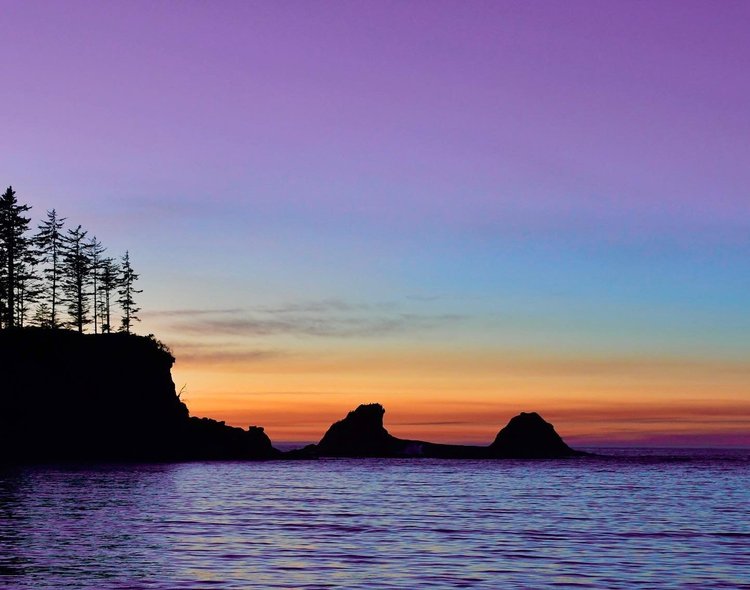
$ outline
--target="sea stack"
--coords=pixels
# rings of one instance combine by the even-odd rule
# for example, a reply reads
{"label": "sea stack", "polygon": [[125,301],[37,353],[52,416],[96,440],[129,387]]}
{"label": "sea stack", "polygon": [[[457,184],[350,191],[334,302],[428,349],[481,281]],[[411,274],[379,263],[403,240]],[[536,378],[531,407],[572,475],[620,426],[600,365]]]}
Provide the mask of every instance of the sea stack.
{"label": "sea stack", "polygon": [[556,432],[553,425],[547,422],[536,412],[527,413],[523,412],[512,418],[509,422],[498,434],[489,448],[491,457],[524,458],[542,458],[561,457],[575,455],[580,453],[570,448]]}
{"label": "sea stack", "polygon": [[332,424],[316,447],[317,453],[323,456],[355,456],[360,457],[401,455],[403,448],[402,441],[389,434],[383,425],[383,417],[386,410],[379,404],[374,403],[360,405],[343,419]]}
{"label": "sea stack", "polygon": [[536,413],[522,413],[512,419],[498,434],[494,442],[488,446],[455,445],[434,443],[420,440],[400,439],[389,434],[383,424],[385,409],[379,403],[364,404],[348,413],[346,417],[331,426],[317,445],[311,445],[302,450],[291,453],[289,457],[412,457],[458,459],[490,459],[513,458],[529,459],[566,457],[585,454],[569,448],[555,431],[553,426],[544,420]]}

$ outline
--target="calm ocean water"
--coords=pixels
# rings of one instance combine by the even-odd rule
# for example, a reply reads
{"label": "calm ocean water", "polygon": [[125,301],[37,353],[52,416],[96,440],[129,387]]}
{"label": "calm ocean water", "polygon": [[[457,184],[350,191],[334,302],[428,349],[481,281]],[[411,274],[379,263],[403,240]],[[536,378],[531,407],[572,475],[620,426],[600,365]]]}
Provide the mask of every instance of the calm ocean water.
{"label": "calm ocean water", "polygon": [[516,461],[348,460],[252,463],[193,463],[146,466],[95,466],[41,467],[0,471],[0,589],[124,588],[184,589],[213,588],[690,588],[750,588],[750,451],[630,451],[610,451],[618,458],[530,462]]}

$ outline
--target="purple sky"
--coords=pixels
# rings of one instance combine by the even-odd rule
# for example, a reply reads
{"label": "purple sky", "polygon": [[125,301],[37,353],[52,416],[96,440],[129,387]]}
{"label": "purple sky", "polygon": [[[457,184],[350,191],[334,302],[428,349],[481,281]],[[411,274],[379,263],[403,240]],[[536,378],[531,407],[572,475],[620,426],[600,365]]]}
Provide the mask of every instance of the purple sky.
{"label": "purple sky", "polygon": [[[247,197],[245,184],[318,181],[315,207],[350,215],[356,196],[323,190],[333,177],[348,186],[375,179],[387,186],[405,183],[413,209],[433,209],[441,222],[453,216],[461,194],[472,202],[465,215],[512,212],[534,216],[549,207],[569,214],[576,210],[676,216],[695,223],[724,222],[748,213],[746,157],[750,135],[747,25],[749,9],[745,3],[636,2],[484,3],[174,3],[18,3],[4,5],[3,112],[5,133],[15,143],[16,164],[83,174],[104,187],[138,185],[182,195],[196,186],[238,200],[277,201],[277,190]],[[362,205],[361,213],[388,216],[389,198],[379,193]]]}

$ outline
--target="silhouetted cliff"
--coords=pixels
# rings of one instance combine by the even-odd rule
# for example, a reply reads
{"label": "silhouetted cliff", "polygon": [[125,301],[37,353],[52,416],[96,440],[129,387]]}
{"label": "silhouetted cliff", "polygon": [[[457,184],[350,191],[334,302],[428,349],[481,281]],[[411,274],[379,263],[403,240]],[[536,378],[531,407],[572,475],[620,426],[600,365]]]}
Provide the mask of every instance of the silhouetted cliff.
{"label": "silhouetted cliff", "polygon": [[75,331],[26,329],[0,331],[0,460],[24,461],[95,460],[175,460],[235,458],[262,459],[279,455],[261,428],[252,427],[247,430],[226,426],[223,422],[189,417],[188,409],[176,394],[170,371],[175,359],[167,349],[153,338],[122,334],[80,334]]}
{"label": "silhouetted cliff", "polygon": [[537,413],[523,413],[513,418],[498,434],[494,442],[489,447],[439,444],[416,440],[399,439],[389,434],[383,425],[384,408],[379,404],[359,405],[356,410],[349,412],[346,418],[333,424],[318,443],[290,453],[291,457],[301,458],[319,456],[342,457],[414,457],[484,459],[497,458],[553,458],[580,455],[585,455],[568,447],[555,431],[553,426],[545,421]]}

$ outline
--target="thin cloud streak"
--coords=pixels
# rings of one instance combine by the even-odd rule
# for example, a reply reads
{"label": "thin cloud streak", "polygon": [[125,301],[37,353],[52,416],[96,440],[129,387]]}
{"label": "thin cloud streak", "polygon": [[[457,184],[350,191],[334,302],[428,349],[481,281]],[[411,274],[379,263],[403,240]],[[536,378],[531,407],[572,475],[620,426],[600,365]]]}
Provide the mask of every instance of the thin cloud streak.
{"label": "thin cloud streak", "polygon": [[276,350],[196,350],[180,353],[180,360],[186,363],[195,365],[204,364],[240,364],[255,363],[277,359],[288,355],[285,352]]}
{"label": "thin cloud streak", "polygon": [[315,301],[299,302],[291,302],[282,304],[275,306],[257,306],[252,308],[251,311],[261,313],[286,315],[291,314],[364,312],[367,311],[396,309],[397,303],[393,301],[388,301],[369,303],[350,302],[339,298],[329,298]]}
{"label": "thin cloud streak", "polygon": [[146,318],[198,317],[216,315],[233,315],[245,312],[240,308],[234,308],[232,309],[188,309],[166,310],[160,310],[144,311],[139,314]]}
{"label": "thin cloud streak", "polygon": [[192,320],[173,323],[170,328],[178,333],[194,335],[225,335],[255,337],[286,335],[297,336],[345,338],[357,337],[363,338],[417,331],[428,331],[449,323],[457,322],[467,317],[459,314],[426,315],[410,313],[400,313],[389,316],[371,317],[344,316],[336,314],[304,314],[294,315],[276,312],[274,317],[217,318],[193,316]]}
{"label": "thin cloud streak", "polygon": [[397,422],[391,422],[391,426],[457,426],[473,425],[477,423],[474,422],[464,421],[425,421],[403,422]]}
{"label": "thin cloud streak", "polygon": [[338,298],[328,298],[319,300],[290,302],[275,305],[263,305],[244,308],[204,309],[197,308],[153,310],[145,311],[140,314],[146,317],[152,317],[156,318],[163,317],[200,317],[218,315],[235,315],[250,313],[276,315],[346,313],[374,311],[383,311],[396,309],[398,305],[395,301],[372,302],[368,303],[351,302]]}

